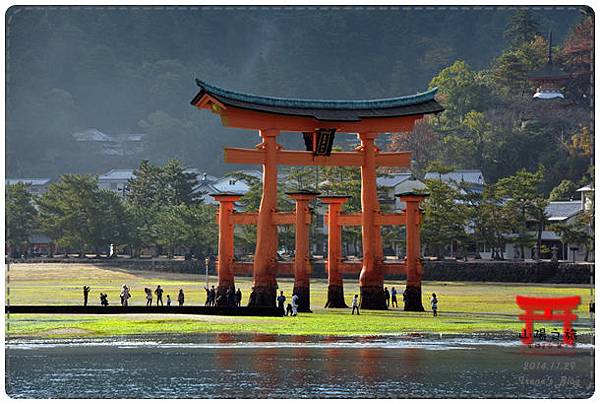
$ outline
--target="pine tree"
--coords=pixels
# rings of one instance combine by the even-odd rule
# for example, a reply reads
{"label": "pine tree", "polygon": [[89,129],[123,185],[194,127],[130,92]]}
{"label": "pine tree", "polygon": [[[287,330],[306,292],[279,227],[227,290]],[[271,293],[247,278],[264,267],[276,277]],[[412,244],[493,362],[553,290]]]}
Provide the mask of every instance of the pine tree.
{"label": "pine tree", "polygon": [[28,243],[34,229],[37,213],[33,203],[32,195],[28,191],[26,185],[22,183],[6,186],[5,196],[6,220],[5,236],[7,243],[12,253],[18,254],[17,248],[24,244]]}
{"label": "pine tree", "polygon": [[504,37],[508,42],[511,47],[516,48],[520,47],[520,46],[533,40],[535,36],[540,34],[537,21],[533,17],[531,13],[528,9],[519,9],[514,15],[510,17],[504,33]]}

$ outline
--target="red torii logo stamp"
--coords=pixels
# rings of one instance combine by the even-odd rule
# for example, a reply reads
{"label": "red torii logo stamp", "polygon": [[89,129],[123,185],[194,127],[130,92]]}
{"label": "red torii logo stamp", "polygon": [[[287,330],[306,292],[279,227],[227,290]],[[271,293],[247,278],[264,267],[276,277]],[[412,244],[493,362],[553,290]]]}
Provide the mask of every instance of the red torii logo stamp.
{"label": "red torii logo stamp", "polygon": [[581,302],[580,296],[575,296],[555,298],[544,298],[520,296],[516,296],[516,302],[521,309],[525,310],[525,313],[520,315],[519,320],[525,321],[525,327],[521,335],[521,341],[526,345],[532,344],[534,336],[533,327],[534,321],[563,321],[563,343],[573,346],[575,338],[575,333],[572,327],[572,323],[578,318],[573,312]]}

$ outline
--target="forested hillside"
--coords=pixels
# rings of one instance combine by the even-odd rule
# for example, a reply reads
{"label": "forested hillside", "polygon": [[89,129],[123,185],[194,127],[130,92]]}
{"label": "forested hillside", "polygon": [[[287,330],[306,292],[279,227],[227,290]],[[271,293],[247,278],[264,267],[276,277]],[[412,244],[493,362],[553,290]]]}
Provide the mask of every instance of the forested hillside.
{"label": "forested hillside", "polygon": [[[530,40],[529,67],[522,64],[523,43],[515,44],[505,32],[515,9],[365,9],[319,10],[297,9],[262,10],[207,8],[182,9],[81,7],[74,9],[12,7],[7,14],[7,176],[56,176],[66,172],[97,173],[116,167],[137,167],[144,157],[159,164],[176,157],[186,164],[218,175],[233,168],[223,164],[223,145],[251,146],[258,141],[255,133],[222,128],[216,116],[196,110],[188,103],[196,92],[195,77],[223,87],[278,96],[322,98],[368,98],[393,96],[425,90],[429,85],[439,85],[442,104],[449,110],[440,117],[419,127],[419,140],[431,135],[431,147],[421,144],[422,151],[417,163],[420,170],[431,163],[481,169],[492,179],[551,161],[552,150],[584,128],[589,112],[577,93],[576,106],[568,113],[554,113],[535,107],[549,117],[563,120],[549,129],[544,117],[528,106],[530,88],[523,84],[523,69],[544,63],[546,32],[552,29],[557,52],[584,16],[577,8],[534,9],[529,12],[536,25]],[[97,155],[86,143],[76,142],[72,134],[92,127],[106,133],[146,133],[144,152],[125,156]],[[575,178],[587,169],[579,160],[558,171]],[[470,82],[467,87],[450,83],[456,74]],[[547,162],[529,156],[542,146]],[[299,142],[284,134],[283,143]],[[519,136],[519,131],[531,131],[526,137]],[[458,111],[459,102],[469,103]],[[456,88],[469,94],[452,93]],[[554,186],[559,177],[549,180]],[[569,63],[566,56],[559,63]]]}

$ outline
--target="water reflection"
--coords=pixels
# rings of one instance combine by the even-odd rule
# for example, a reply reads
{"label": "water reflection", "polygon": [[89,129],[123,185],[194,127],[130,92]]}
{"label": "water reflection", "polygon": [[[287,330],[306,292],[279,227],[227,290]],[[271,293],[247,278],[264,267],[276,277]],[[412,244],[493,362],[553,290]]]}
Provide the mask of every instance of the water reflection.
{"label": "water reflection", "polygon": [[[277,349],[267,348],[257,348],[253,356],[254,368],[258,374],[258,383],[261,390],[266,391],[272,390],[274,388],[279,384],[279,373],[286,372],[285,368],[282,369],[279,363],[279,353]],[[252,342],[259,343],[274,343],[276,339],[275,335],[263,334],[256,334]]]}
{"label": "water reflection", "polygon": [[[234,354],[231,349],[221,349],[216,351],[215,358],[216,366],[218,371],[225,373],[234,367]],[[234,336],[229,333],[216,333],[216,341],[220,344],[228,345],[234,342]]]}
{"label": "water reflection", "polygon": [[[377,337],[363,338],[255,335],[220,334],[167,337],[161,341],[146,341],[119,339],[66,344],[58,343],[9,345],[7,352],[7,390],[12,397],[47,398],[163,397],[168,398],[254,398],[345,397],[360,398],[453,397],[585,397],[593,392],[591,373],[593,346],[579,346],[574,355],[567,358],[523,356],[519,345],[507,340],[494,342],[470,339],[430,340],[421,338]],[[558,361],[572,361],[574,367],[567,372],[523,371],[524,361],[540,360],[550,364]],[[553,386],[523,384],[526,378],[555,377]],[[569,376],[580,382],[560,387],[562,376]]]}

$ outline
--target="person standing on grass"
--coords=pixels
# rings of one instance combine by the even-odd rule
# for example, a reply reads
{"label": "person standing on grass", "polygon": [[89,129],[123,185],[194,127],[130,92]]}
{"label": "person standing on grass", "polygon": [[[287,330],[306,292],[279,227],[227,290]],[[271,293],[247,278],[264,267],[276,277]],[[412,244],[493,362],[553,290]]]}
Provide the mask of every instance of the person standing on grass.
{"label": "person standing on grass", "polygon": [[210,304],[210,289],[208,287],[204,286],[204,288],[206,292],[206,297],[205,306],[209,306]]}
{"label": "person standing on grass", "polygon": [[358,316],[359,314],[360,316],[359,308],[358,295],[355,294],[352,300],[352,315],[354,315],[355,309]]}
{"label": "person standing on grass", "polygon": [[285,312],[284,305],[286,298],[283,291],[281,291],[279,296],[277,298],[278,309],[279,309],[281,313],[283,313]]}
{"label": "person standing on grass", "polygon": [[235,296],[235,291],[233,287],[229,287],[226,292],[226,305],[229,306],[234,306],[235,304],[235,300],[234,302]]}
{"label": "person standing on grass", "polygon": [[161,285],[157,285],[157,287],[155,291],[156,296],[157,295],[156,303],[157,307],[160,301],[160,305],[163,306],[162,296],[164,291],[160,286]]}
{"label": "person standing on grass", "polygon": [[84,286],[83,288],[84,306],[87,306],[88,302],[88,298],[90,290],[90,287],[88,286]]}
{"label": "person standing on grass", "polygon": [[216,291],[214,285],[212,285],[210,292],[210,304],[211,306],[215,306],[216,304]]}
{"label": "person standing on grass", "polygon": [[295,293],[292,297],[291,303],[292,305],[292,316],[297,316],[298,312],[298,302],[299,298]]}
{"label": "person standing on grass", "polygon": [[394,286],[393,288],[392,286],[391,293],[392,303],[392,307],[398,307],[397,296],[398,293]]}
{"label": "person standing on grass", "polygon": [[121,291],[120,298],[121,296],[121,303],[123,307],[127,307],[128,305],[128,300],[131,296],[128,286],[125,284],[123,284]]}
{"label": "person standing on grass", "polygon": [[390,306],[390,293],[387,287],[384,288],[384,292],[386,303],[386,307],[389,308]]}
{"label": "person standing on grass", "polygon": [[179,305],[179,307],[182,307],[184,304],[184,294],[183,289],[179,289],[178,297],[177,298]]}
{"label": "person standing on grass", "polygon": [[171,306],[171,299],[169,294],[167,294],[166,303],[168,308],[169,307]]}
{"label": "person standing on grass", "polygon": [[434,318],[435,317],[437,316],[438,301],[437,297],[435,293],[432,293],[431,302],[431,306]]}
{"label": "person standing on grass", "polygon": [[242,296],[242,292],[241,292],[240,288],[238,288],[235,297],[236,301],[236,305],[237,307],[241,307]]}
{"label": "person standing on grass", "polygon": [[152,295],[152,290],[149,288],[144,288],[145,293],[146,295],[147,301],[146,306],[151,306],[153,298]]}

